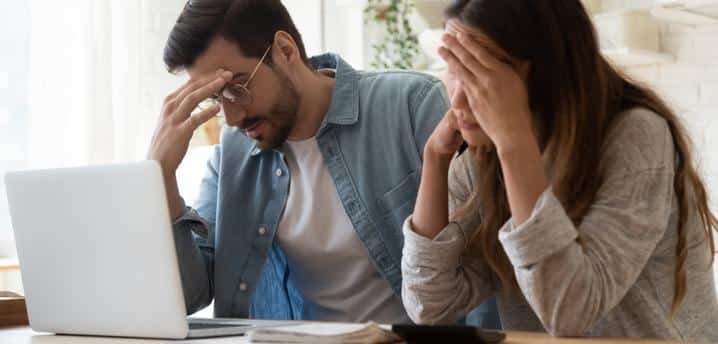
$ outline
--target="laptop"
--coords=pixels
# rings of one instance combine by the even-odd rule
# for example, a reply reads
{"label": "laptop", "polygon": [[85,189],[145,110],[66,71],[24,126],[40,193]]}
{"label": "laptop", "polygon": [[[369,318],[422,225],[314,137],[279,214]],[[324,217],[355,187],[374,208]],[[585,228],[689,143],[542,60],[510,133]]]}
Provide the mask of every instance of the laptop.
{"label": "laptop", "polygon": [[298,324],[285,321],[230,319],[187,319],[186,311],[171,223],[160,165],[153,160],[134,163],[7,173],[5,180],[30,324],[34,331],[60,334],[174,339],[240,335],[253,329]]}

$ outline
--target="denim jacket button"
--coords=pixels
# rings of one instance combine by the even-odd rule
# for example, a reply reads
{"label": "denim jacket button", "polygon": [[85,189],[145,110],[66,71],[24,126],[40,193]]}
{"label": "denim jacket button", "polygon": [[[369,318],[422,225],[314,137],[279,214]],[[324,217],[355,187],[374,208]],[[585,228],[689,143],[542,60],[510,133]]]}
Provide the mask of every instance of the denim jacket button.
{"label": "denim jacket button", "polygon": [[276,176],[280,177],[281,175],[282,177],[283,171],[281,169],[277,169],[276,172]]}
{"label": "denim jacket button", "polygon": [[241,282],[239,286],[240,290],[244,292],[245,291],[247,291],[248,287],[246,283],[245,282]]}
{"label": "denim jacket button", "polygon": [[259,235],[261,236],[265,235],[267,231],[265,227],[260,227],[258,230]]}

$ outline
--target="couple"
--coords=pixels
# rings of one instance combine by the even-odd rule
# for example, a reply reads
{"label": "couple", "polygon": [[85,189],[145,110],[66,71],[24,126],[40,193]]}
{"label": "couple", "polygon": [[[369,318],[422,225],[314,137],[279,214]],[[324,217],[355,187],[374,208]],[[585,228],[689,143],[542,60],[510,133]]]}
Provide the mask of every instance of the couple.
{"label": "couple", "polygon": [[[473,311],[482,326],[502,325],[505,330],[545,331],[558,336],[616,336],[718,340],[718,309],[712,272],[712,231],[718,222],[708,207],[706,191],[693,163],[688,137],[674,113],[651,91],[624,77],[601,57],[593,27],[579,0],[456,0],[447,8],[444,44],[439,52],[450,68],[445,82],[412,72],[359,72],[334,54],[307,58],[299,32],[279,0],[190,0],[168,38],[164,58],[170,72],[186,72],[191,80],[167,97],[148,155],[163,167],[188,312],[196,311],[215,301],[215,316],[390,323],[458,323]],[[186,206],[178,191],[175,171],[185,155],[193,130],[216,114],[223,114],[228,125],[206,168],[199,198],[193,208]],[[215,103],[194,115],[189,114],[208,98]]]}

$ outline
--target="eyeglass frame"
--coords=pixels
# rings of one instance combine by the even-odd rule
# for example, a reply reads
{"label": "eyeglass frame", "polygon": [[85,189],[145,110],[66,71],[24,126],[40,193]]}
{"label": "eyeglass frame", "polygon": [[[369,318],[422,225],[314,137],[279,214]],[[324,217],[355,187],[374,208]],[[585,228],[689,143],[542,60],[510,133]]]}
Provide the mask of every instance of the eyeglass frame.
{"label": "eyeglass frame", "polygon": [[[247,101],[238,105],[247,106],[253,103],[253,99],[252,94],[248,87],[253,80],[260,67],[268,55],[273,45],[270,45],[265,51],[263,55],[259,61],[250,74],[249,78],[245,82],[241,84],[231,84],[229,83],[222,88],[219,92],[214,94],[211,98],[206,100],[209,101],[213,104],[218,104],[223,105],[223,100],[226,99],[231,103],[236,103],[241,97],[232,97],[235,99],[233,100],[223,95],[228,88],[232,87],[236,88],[245,94]],[[210,106],[200,106],[200,110],[202,110]]]}

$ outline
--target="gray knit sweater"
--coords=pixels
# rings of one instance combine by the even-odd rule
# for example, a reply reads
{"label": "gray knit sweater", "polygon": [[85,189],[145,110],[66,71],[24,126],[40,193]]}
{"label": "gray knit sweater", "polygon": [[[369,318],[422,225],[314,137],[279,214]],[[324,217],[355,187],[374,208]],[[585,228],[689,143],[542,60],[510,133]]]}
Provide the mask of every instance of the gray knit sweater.
{"label": "gray knit sweater", "polygon": [[[622,114],[609,134],[600,166],[604,181],[591,208],[579,226],[574,226],[550,188],[540,197],[529,220],[516,228],[510,220],[500,231],[499,239],[513,266],[520,290],[507,296],[499,289],[497,279],[478,254],[467,254],[468,242],[479,222],[478,213],[452,222],[432,241],[412,231],[410,217],[404,225],[405,243],[402,263],[403,279],[403,302],[411,318],[418,323],[452,323],[492,295],[497,295],[502,323],[506,330],[543,331],[560,336],[644,337],[718,342],[718,300],[705,235],[696,213],[689,215],[688,226],[687,291],[682,306],[672,320],[669,315],[674,292],[678,211],[674,189],[675,153],[671,134],[665,121],[651,111],[639,109]],[[474,187],[468,153],[453,161],[449,181],[451,211],[464,203]]]}

